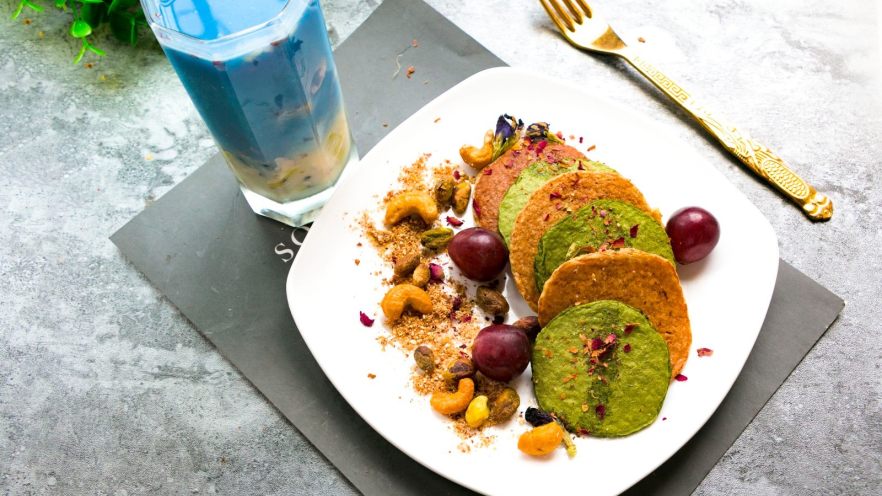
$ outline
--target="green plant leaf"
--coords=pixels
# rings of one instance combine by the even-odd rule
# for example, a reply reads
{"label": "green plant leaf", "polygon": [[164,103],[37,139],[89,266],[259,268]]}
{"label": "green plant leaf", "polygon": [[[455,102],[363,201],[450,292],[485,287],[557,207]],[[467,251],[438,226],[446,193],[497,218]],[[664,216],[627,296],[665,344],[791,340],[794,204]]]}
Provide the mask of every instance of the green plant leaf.
{"label": "green plant leaf", "polygon": [[66,9],[67,5],[67,0],[55,0],[55,7],[61,9]]}
{"label": "green plant leaf", "polygon": [[24,6],[25,6],[24,2],[20,2],[16,8],[13,12],[11,16],[11,19],[17,19],[23,10]]}
{"label": "green plant leaf", "polygon": [[103,56],[107,53],[103,50],[90,44],[87,40],[84,40],[85,44],[85,47],[90,51],[94,53],[99,56]]}
{"label": "green plant leaf", "polygon": [[12,19],[17,19],[22,12],[25,6],[29,8],[36,12],[41,12],[44,10],[42,6],[38,4],[35,4],[28,0],[21,0],[11,16]]}
{"label": "green plant leaf", "polygon": [[84,38],[92,33],[92,27],[86,22],[79,19],[75,20],[71,26],[70,33],[74,38]]}
{"label": "green plant leaf", "polygon": [[91,26],[96,28],[104,22],[106,15],[107,6],[104,4],[86,4],[81,7],[80,14],[78,18],[86,22]]}
{"label": "green plant leaf", "polygon": [[84,55],[86,51],[87,43],[85,39],[83,39],[83,44],[81,48],[78,53],[73,60],[73,64],[78,64],[80,62]]}
{"label": "green plant leaf", "polygon": [[115,12],[118,10],[126,10],[137,4],[139,0],[112,0],[108,9],[109,13]]}
{"label": "green plant leaf", "polygon": [[104,0],[76,0],[77,2],[85,4],[100,4],[104,2]]}
{"label": "green plant leaf", "polygon": [[119,40],[134,46],[137,40],[137,26],[136,17],[131,13],[123,11],[124,12],[114,12],[110,15],[110,19],[109,23],[112,34]]}

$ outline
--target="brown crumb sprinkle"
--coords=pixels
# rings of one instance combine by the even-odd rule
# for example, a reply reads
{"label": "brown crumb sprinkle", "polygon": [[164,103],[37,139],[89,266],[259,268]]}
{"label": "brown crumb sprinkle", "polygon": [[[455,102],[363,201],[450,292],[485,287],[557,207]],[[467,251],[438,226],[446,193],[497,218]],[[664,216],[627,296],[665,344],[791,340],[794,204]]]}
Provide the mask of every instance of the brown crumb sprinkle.
{"label": "brown crumb sprinkle", "polygon": [[[448,279],[442,282],[433,282],[424,287],[433,305],[432,313],[423,314],[407,310],[397,321],[384,321],[385,332],[376,339],[385,351],[387,345],[397,349],[410,358],[417,347],[423,345],[432,348],[435,368],[427,374],[413,362],[411,381],[414,390],[423,396],[451,387],[443,380],[443,371],[470,347],[480,328],[481,321],[473,317],[475,302],[467,296],[464,284]],[[366,211],[359,222],[362,231],[384,261],[391,266],[398,258],[415,251],[420,254],[420,262],[446,265],[446,261],[435,253],[423,251],[419,241],[422,233],[427,229],[443,225],[444,214],[432,227],[417,219],[408,219],[390,227],[379,225]],[[431,193],[431,188],[440,178],[454,176],[457,166],[449,161],[428,167],[429,155],[425,155],[400,171],[399,178],[400,187],[387,193],[380,201],[384,204],[397,194],[406,191],[421,191]],[[452,430],[465,440],[462,446],[467,450],[473,447],[489,445],[494,438],[466,425],[464,414],[450,416]],[[476,394],[485,394],[492,399],[500,394],[507,385],[486,378],[479,374],[476,378]],[[385,271],[378,277],[384,277],[383,282],[386,286],[413,282],[410,275],[399,277]]]}
{"label": "brown crumb sprinkle", "polygon": [[360,265],[361,262],[360,259],[356,259],[358,258],[354,259],[354,262],[356,266]]}
{"label": "brown crumb sprinkle", "polygon": [[368,373],[367,376],[370,379],[375,379],[376,377],[377,376],[373,373]]}
{"label": "brown crumb sprinkle", "polygon": [[410,79],[412,78],[414,73],[415,73],[415,69],[414,66],[409,66],[406,71],[406,76],[409,80]]}
{"label": "brown crumb sprinkle", "polygon": [[641,36],[641,37],[638,38],[638,42],[643,43],[647,42],[646,41],[645,38]]}

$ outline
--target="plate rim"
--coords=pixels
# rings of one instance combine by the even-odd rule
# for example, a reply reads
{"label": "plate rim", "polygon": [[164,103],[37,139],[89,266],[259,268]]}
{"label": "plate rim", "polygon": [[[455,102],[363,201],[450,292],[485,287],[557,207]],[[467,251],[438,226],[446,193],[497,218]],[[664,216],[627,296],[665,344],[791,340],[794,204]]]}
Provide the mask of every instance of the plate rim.
{"label": "plate rim", "polygon": [[[748,350],[738,366],[738,372],[731,381],[725,381],[725,392],[702,421],[693,423],[685,429],[692,432],[678,445],[672,443],[663,459],[620,490],[627,490],[665,463],[694,437],[697,432],[714,416],[744,370],[744,365],[751,354],[765,321],[777,281],[780,252],[777,234],[768,219],[750,199],[718,169],[710,165],[710,161],[704,160],[702,166],[729,184],[733,193],[741,196],[763,223],[759,226],[769,232],[772,242],[769,258],[776,261],[769,285],[762,296],[763,307],[761,320]],[[383,145],[400,130],[421,117],[436,101],[444,99],[461,88],[486,78],[494,78],[499,73],[549,82],[583,94],[586,90],[573,82],[548,76],[535,71],[516,67],[495,67],[480,71],[461,81],[422,106],[388,133],[363,157],[356,164],[352,164],[355,168],[340,183],[356,181],[365,164],[375,160],[375,156],[382,157]],[[297,323],[298,308],[293,297],[295,276],[306,257],[301,257],[300,252],[311,249],[317,236],[307,236],[292,262],[286,281],[286,299],[297,329],[310,352],[329,381],[348,404],[368,425],[388,442],[416,462],[442,477],[481,494],[487,494],[463,480],[441,472],[429,464],[422,461],[408,450],[386,435],[366,416],[337,383],[313,349],[308,333],[304,334]],[[657,130],[662,137],[669,138],[695,151],[694,145],[688,140],[679,137],[643,112],[624,103],[599,95],[591,95],[596,99],[637,121],[653,130]],[[331,214],[329,210],[323,210],[311,227],[310,232],[318,225],[328,224],[322,221]],[[326,204],[333,202],[340,188],[338,183],[337,189]]]}

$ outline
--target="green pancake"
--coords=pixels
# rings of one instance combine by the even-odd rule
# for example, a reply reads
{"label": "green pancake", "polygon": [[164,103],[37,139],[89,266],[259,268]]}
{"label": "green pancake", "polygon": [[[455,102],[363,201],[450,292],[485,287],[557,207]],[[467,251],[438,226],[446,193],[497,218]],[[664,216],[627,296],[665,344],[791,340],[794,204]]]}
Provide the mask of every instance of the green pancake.
{"label": "green pancake", "polygon": [[572,431],[599,437],[617,437],[629,435],[644,428],[654,422],[662,406],[670,382],[671,372],[668,348],[663,338],[641,312],[623,303],[609,300],[600,300],[587,304],[571,307],[558,315],[538,334],[532,354],[532,369],[534,388],[539,406],[545,411],[553,413]]}
{"label": "green pancake", "polygon": [[584,160],[576,160],[551,164],[544,162],[535,162],[523,170],[519,175],[516,181],[506,192],[500,204],[498,220],[498,229],[506,244],[509,244],[515,220],[534,192],[540,188],[548,181],[562,174],[579,170],[589,170],[615,172],[613,169],[599,162]]}
{"label": "green pancake", "polygon": [[663,226],[648,214],[628,203],[616,200],[597,200],[586,205],[563,219],[546,231],[540,240],[537,253],[534,260],[536,287],[541,289],[556,268],[566,261],[576,256],[604,249],[616,249],[628,247],[658,255],[674,264],[674,258],[669,239]]}

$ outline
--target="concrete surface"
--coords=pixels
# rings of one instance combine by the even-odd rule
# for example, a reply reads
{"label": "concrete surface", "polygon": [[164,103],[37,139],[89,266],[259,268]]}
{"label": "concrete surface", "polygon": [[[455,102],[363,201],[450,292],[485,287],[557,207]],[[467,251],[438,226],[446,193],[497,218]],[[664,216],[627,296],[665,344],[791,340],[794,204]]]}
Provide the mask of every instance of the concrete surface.
{"label": "concrete surface", "polygon": [[[0,213],[0,486],[5,494],[352,494],[356,492],[118,253],[107,236],[194,170],[215,151],[213,143],[162,53],[157,48],[133,49],[99,39],[110,54],[90,68],[69,64],[77,48],[65,35],[65,15],[54,12],[8,20],[14,2],[0,1]],[[687,140],[765,212],[779,233],[782,257],[848,300],[844,313],[698,489],[696,494],[882,494],[882,354],[880,284],[882,119],[878,8],[871,1],[751,0],[597,1],[628,40],[643,36],[649,56],[687,88],[779,152],[836,202],[836,216],[828,223],[815,225],[728,159],[623,65],[579,54],[559,41],[533,0],[430,0],[431,4],[512,65],[535,68],[585,85],[648,113]],[[377,0],[329,0],[324,2],[334,43],[344,39],[377,6]]]}

